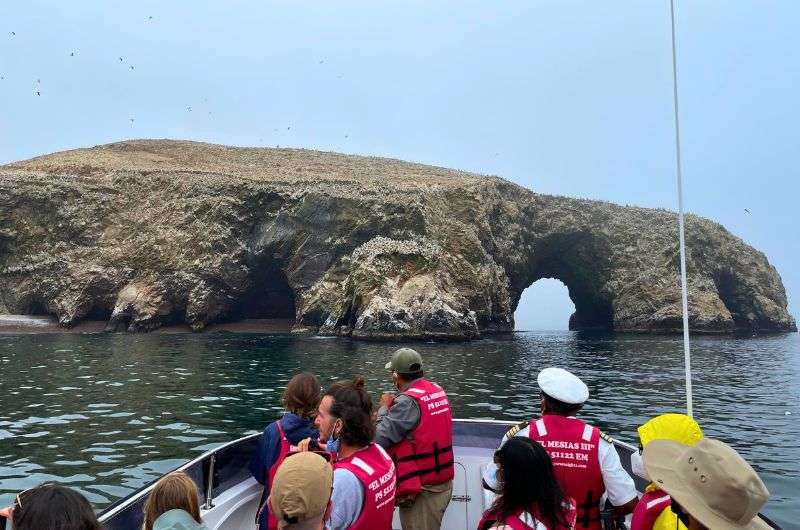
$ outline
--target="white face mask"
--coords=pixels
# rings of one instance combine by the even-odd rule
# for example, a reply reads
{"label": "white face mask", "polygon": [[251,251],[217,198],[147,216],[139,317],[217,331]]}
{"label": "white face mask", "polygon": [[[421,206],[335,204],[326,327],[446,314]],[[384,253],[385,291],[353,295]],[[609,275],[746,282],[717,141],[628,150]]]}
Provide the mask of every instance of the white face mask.
{"label": "white face mask", "polygon": [[641,453],[637,451],[631,455],[631,469],[633,473],[646,480],[650,480],[644,465]]}

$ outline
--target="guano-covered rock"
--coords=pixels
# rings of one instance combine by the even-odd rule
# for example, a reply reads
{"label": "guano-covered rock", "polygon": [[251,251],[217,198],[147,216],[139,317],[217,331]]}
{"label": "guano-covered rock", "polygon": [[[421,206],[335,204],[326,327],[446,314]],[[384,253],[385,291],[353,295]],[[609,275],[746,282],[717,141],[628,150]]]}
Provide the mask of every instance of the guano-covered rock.
{"label": "guano-covered rock", "polygon": [[[524,289],[542,277],[564,281],[577,308],[569,327],[668,332],[680,330],[681,320],[676,215],[670,212],[538,194],[502,179],[387,159],[288,149],[237,148],[181,141],[139,140],[70,151],[0,166],[0,313],[54,314],[65,327],[86,319],[106,319],[111,330],[147,331],[169,323],[187,323],[197,331],[214,322],[247,318],[292,318],[296,329],[368,339],[469,339],[514,329],[513,313]],[[763,332],[796,330],[779,274],[764,255],[710,220],[687,216],[690,328],[704,332]]]}

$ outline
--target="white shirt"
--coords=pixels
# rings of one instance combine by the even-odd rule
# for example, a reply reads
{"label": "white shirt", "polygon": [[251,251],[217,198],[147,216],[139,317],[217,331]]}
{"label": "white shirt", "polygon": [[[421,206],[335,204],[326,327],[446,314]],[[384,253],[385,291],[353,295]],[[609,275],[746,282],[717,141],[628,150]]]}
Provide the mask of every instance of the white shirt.
{"label": "white shirt", "polygon": [[[617,452],[612,444],[601,438],[599,441],[598,454],[600,468],[609,501],[615,506],[621,506],[637,498],[638,496],[634,481],[622,466]],[[514,436],[529,437],[529,426],[525,426]],[[508,440],[507,435],[504,435],[500,447]]]}

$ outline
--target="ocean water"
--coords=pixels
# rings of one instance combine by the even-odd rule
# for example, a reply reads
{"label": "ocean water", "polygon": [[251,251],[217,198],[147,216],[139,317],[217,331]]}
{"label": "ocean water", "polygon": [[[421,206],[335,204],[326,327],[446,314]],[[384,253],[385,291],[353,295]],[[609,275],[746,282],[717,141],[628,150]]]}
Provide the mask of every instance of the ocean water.
{"label": "ocean water", "polygon": [[[322,383],[359,374],[367,378],[374,398],[392,388],[383,366],[397,344],[364,343],[345,339],[219,333],[156,335],[108,334],[0,334],[0,506],[11,502],[15,493],[46,480],[58,480],[81,490],[99,509],[155,479],[163,473],[221,443],[261,429],[281,413],[280,397],[287,380],[300,369],[316,372]],[[685,401],[682,345],[679,337],[576,332],[530,332],[460,344],[413,344],[425,357],[428,375],[446,388],[457,417],[526,420],[538,409],[536,374],[544,366],[559,365],[579,374],[590,387],[591,398],[581,415],[616,437],[636,444],[635,428],[653,415],[683,410]],[[800,526],[800,334],[747,338],[699,337],[693,343],[695,415],[706,434],[733,444],[758,471],[773,495],[765,512],[788,529]]]}

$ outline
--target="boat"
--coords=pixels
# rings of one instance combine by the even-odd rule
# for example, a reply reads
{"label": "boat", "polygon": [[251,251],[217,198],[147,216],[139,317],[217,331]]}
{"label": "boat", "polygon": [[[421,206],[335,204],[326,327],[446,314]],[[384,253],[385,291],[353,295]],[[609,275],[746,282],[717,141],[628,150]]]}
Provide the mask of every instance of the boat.
{"label": "boat", "polygon": [[[201,492],[201,517],[210,530],[254,530],[255,516],[263,487],[249,473],[249,461],[260,434],[253,434],[230,442],[213,449],[177,468],[186,473],[194,480]],[[515,423],[495,420],[453,419],[453,438],[455,469],[452,497],[442,524],[442,530],[474,530],[491,499],[488,492],[482,488],[482,472],[484,467],[493,461],[493,454],[504,434]],[[142,528],[144,504],[155,483],[151,483],[105,509],[98,518],[107,530],[138,530]],[[642,492],[647,482],[631,473],[630,458],[637,448],[621,441],[613,440],[623,466],[635,479],[638,491]],[[401,529],[396,509],[392,529]]]}

